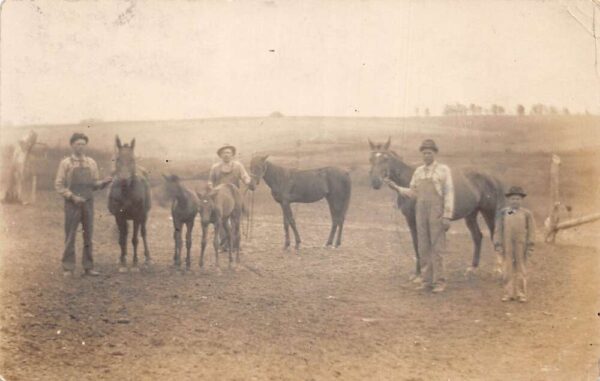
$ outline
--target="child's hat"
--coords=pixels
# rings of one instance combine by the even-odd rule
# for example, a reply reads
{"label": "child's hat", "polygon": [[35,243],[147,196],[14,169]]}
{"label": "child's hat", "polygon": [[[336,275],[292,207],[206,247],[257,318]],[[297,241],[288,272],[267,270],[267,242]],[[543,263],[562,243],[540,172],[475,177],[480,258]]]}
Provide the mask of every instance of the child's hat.
{"label": "child's hat", "polygon": [[512,186],[506,194],[505,192],[505,196],[508,197],[512,196],[513,195],[519,195],[522,197],[526,197],[527,195],[523,189],[524,188],[522,188],[518,186]]}

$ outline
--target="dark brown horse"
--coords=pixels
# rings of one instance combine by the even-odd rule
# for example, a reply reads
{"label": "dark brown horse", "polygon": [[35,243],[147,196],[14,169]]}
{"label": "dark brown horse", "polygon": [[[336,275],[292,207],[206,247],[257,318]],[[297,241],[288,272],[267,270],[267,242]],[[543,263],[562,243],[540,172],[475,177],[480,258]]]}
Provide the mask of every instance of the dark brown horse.
{"label": "dark brown horse", "polygon": [[122,144],[117,135],[116,140],[117,153],[114,179],[109,192],[108,209],[115,217],[119,232],[119,243],[121,248],[120,265],[119,272],[127,272],[127,266],[126,260],[127,248],[128,220],[133,220],[133,232],[132,236],[133,252],[133,266],[132,271],[138,271],[138,259],[137,254],[138,236],[140,229],[144,247],[145,263],[150,264],[151,260],[146,237],[146,225],[151,204],[150,187],[146,178],[140,175],[136,169],[134,150],[135,146],[135,138],[128,144]]}
{"label": "dark brown horse", "polygon": [[[454,213],[452,220],[464,219],[473,239],[474,245],[472,264],[467,271],[472,272],[479,266],[482,238],[482,234],[477,221],[477,217],[480,212],[493,236],[496,212],[503,206],[504,196],[502,185],[499,180],[487,174],[473,170],[452,170],[455,194]],[[395,183],[403,187],[408,187],[413,174],[416,168],[405,163],[396,153],[389,149],[391,142],[390,138],[385,144],[375,144],[369,140],[371,151],[370,160],[371,164],[370,177],[373,189],[380,189],[385,178],[389,178]],[[396,203],[406,218],[410,231],[416,256],[416,277],[421,274],[421,264],[418,251],[415,208],[416,203],[414,198],[409,198],[399,195]]]}
{"label": "dark brown horse", "polygon": [[335,167],[327,167],[309,170],[299,170],[286,168],[267,162],[268,155],[253,157],[250,167],[253,187],[257,185],[262,177],[270,188],[273,197],[281,206],[283,213],[283,219],[285,235],[285,244],[284,249],[288,249],[290,245],[289,227],[291,226],[295,237],[296,249],[299,249],[301,241],[291,208],[291,203],[313,203],[325,198],[329,205],[332,221],[332,226],[326,246],[332,246],[337,229],[337,239],[334,246],[338,248],[341,244],[343,227],[351,196],[351,180],[349,174],[345,171]]}
{"label": "dark brown horse", "polygon": [[175,242],[174,265],[177,268],[181,267],[181,257],[183,225],[186,225],[186,269],[190,270],[191,264],[192,233],[199,206],[199,198],[195,193],[183,185],[177,175],[162,175],[165,181],[163,194],[167,199],[171,200],[171,213],[174,229],[174,233],[173,237]]}
{"label": "dark brown horse", "polygon": [[[236,264],[239,264],[240,238],[240,224],[243,207],[242,198],[238,189],[235,185],[227,183],[218,186],[211,190],[204,193],[198,193],[199,201],[199,213],[201,218],[202,228],[202,233],[200,267],[204,268],[204,255],[207,242],[207,233],[209,224],[213,224],[215,228],[213,243],[215,254],[215,263],[218,271],[220,271],[219,262],[219,237],[225,236],[229,255],[229,267],[231,268],[233,260],[232,253],[235,249],[236,255]],[[223,230],[224,234],[220,234]]]}

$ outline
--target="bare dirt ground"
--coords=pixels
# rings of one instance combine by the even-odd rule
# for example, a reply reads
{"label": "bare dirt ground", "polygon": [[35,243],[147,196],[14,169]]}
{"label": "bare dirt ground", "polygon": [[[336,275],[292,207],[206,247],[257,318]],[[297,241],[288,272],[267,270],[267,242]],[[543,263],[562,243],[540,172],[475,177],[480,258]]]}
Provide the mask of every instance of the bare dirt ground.
{"label": "bare dirt ground", "polygon": [[[154,205],[149,226],[150,246],[155,264],[142,273],[118,274],[116,264],[119,251],[114,221],[106,210],[105,193],[96,198],[95,258],[101,277],[63,279],[60,269],[63,236],[61,199],[51,192],[41,192],[37,204],[25,206],[1,205],[0,302],[0,374],[7,380],[138,380],[142,379],[219,380],[594,380],[598,374],[597,360],[600,356],[600,251],[596,241],[597,223],[560,235],[555,246],[540,243],[529,264],[529,304],[500,303],[501,287],[492,274],[493,254],[487,231],[479,273],[468,279],[463,274],[471,259],[471,242],[463,222],[454,222],[449,235],[447,262],[449,289],[442,296],[414,290],[408,279],[415,266],[409,236],[401,216],[392,207],[394,198],[390,190],[371,190],[368,181],[368,147],[362,137],[328,142],[328,137],[303,146],[301,166],[308,167],[336,163],[351,169],[354,187],[342,248],[335,250],[322,249],[330,224],[325,202],[296,207],[297,219],[304,245],[300,252],[283,253],[282,214],[263,183],[256,194],[254,235],[245,242],[241,268],[218,275],[212,267],[213,253],[209,250],[207,272],[198,271],[200,228],[194,231],[193,272],[184,274],[170,269],[173,247],[169,210]],[[549,152],[506,152],[498,142],[483,156],[468,144],[488,135],[479,132],[448,137],[448,141],[457,142],[450,154],[439,159],[454,165],[481,166],[509,183],[518,181],[531,192],[526,206],[534,211],[540,230],[546,212]],[[563,151],[564,195],[574,207],[574,215],[598,210],[598,155],[593,151],[573,151]],[[418,141],[421,133],[404,132],[392,138]],[[558,139],[530,129],[526,139]],[[293,163],[296,156],[279,153],[272,161]],[[386,127],[370,133],[379,141],[387,131]],[[292,143],[273,144],[272,150],[285,151]],[[445,136],[437,132],[433,136],[443,148]],[[418,162],[418,156],[410,151],[408,161]]]}

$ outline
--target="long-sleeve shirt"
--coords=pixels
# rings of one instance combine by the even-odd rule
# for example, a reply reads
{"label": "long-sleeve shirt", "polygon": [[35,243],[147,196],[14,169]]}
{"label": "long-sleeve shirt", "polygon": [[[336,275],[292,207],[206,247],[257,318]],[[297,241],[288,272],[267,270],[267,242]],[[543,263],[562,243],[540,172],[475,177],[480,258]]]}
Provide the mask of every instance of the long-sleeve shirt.
{"label": "long-sleeve shirt", "polygon": [[535,222],[532,214],[528,209],[522,208],[514,209],[510,207],[505,207],[498,212],[496,219],[494,237],[494,244],[497,246],[503,246],[505,241],[507,238],[517,240],[525,243],[528,247],[532,247],[535,242]]}
{"label": "long-sleeve shirt", "polygon": [[251,179],[244,167],[240,162],[236,161],[232,161],[229,163],[220,162],[213,165],[210,170],[208,183],[210,187],[220,185],[222,179],[226,177],[230,177],[234,181],[242,180],[246,184],[250,184]]}
{"label": "long-sleeve shirt", "polygon": [[426,179],[430,179],[432,181],[437,192],[443,199],[444,206],[443,217],[451,219],[453,217],[454,209],[454,202],[455,198],[453,181],[450,168],[435,161],[429,165],[423,165],[417,168],[413,174],[409,187],[410,187],[412,196],[416,195],[416,192],[420,182]]}
{"label": "long-sleeve shirt", "polygon": [[96,186],[99,186],[99,173],[97,164],[93,159],[85,155],[80,158],[74,155],[72,155],[62,160],[59,165],[55,181],[55,190],[65,198],[69,199],[73,194],[70,190],[71,180],[73,169],[77,167],[89,168],[93,179],[96,183]]}

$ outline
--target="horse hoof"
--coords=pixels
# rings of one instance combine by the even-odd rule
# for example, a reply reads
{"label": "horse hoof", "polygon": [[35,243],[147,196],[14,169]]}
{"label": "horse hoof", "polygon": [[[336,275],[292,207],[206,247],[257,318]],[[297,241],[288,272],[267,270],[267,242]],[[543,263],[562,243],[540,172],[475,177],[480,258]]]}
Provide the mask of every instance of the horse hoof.
{"label": "horse hoof", "polygon": [[496,268],[493,272],[493,277],[498,280],[504,279],[503,278],[503,273],[502,269],[498,268]]}
{"label": "horse hoof", "polygon": [[134,267],[131,267],[130,272],[134,273],[138,273],[140,272],[140,268],[136,265],[132,266]]}
{"label": "horse hoof", "polygon": [[415,275],[410,278],[410,280],[411,282],[417,284],[423,283],[423,278],[419,275]]}
{"label": "horse hoof", "polygon": [[149,258],[145,260],[144,265],[148,267],[153,265],[153,261]]}
{"label": "horse hoof", "polygon": [[468,277],[472,275],[475,275],[477,271],[477,269],[478,268],[471,266],[467,268],[464,275],[466,276],[464,277]]}
{"label": "horse hoof", "polygon": [[120,266],[118,270],[119,273],[126,273],[128,272],[128,268],[124,266]]}

